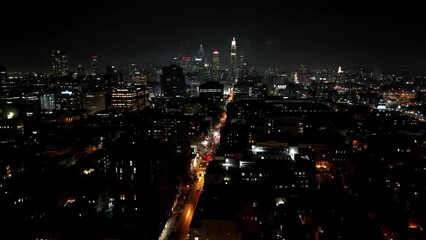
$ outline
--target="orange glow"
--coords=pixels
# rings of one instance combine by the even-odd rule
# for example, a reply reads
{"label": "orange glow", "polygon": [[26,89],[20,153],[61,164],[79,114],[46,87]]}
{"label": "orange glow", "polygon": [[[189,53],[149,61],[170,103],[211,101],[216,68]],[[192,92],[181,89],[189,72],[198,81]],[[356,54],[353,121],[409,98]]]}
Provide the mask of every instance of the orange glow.
{"label": "orange glow", "polygon": [[90,145],[92,146],[88,146],[85,150],[85,153],[88,154],[93,153],[91,152],[97,151],[97,146],[95,145]]}
{"label": "orange glow", "polygon": [[318,161],[316,164],[316,169],[328,169],[330,168],[330,164],[326,161]]}
{"label": "orange glow", "polygon": [[416,229],[420,227],[418,223],[413,219],[409,219],[408,222],[408,228],[411,229]]}

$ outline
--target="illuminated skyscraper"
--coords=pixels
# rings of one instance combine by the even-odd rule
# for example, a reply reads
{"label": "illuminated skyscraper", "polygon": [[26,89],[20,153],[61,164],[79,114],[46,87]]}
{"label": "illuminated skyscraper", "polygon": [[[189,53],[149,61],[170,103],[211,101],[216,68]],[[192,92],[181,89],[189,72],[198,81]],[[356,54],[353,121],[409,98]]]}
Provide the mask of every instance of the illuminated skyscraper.
{"label": "illuminated skyscraper", "polygon": [[55,98],[54,94],[42,94],[44,95],[40,96],[40,104],[41,110],[46,111],[51,111],[55,110]]}
{"label": "illuminated skyscraper", "polygon": [[231,43],[230,64],[230,72],[233,79],[231,80],[234,80],[237,76],[237,49],[235,37],[234,37]]}
{"label": "illuminated skyscraper", "polygon": [[198,51],[199,55],[202,55],[200,56],[204,57],[204,49],[202,45],[203,44],[200,44],[199,53]]}
{"label": "illuminated skyscraper", "polygon": [[199,50],[194,59],[194,71],[197,72],[202,72],[204,65],[205,61],[204,54],[204,50],[202,44],[200,44],[200,46]]}
{"label": "illuminated skyscraper", "polygon": [[239,58],[238,75],[239,77],[243,77],[247,75],[248,73],[247,63],[245,61],[244,55],[243,51],[240,51]]}
{"label": "illuminated skyscraper", "polygon": [[54,76],[64,76],[68,75],[69,68],[68,61],[68,55],[65,54],[64,51],[60,50],[53,50],[51,56],[52,60],[52,64],[53,72]]}
{"label": "illuminated skyscraper", "polygon": [[94,55],[95,56],[91,56],[92,71],[92,75],[99,75],[100,73],[98,65],[98,56]]}
{"label": "illuminated skyscraper", "polygon": [[183,68],[184,73],[190,72],[192,69],[192,63],[191,50],[190,46],[183,47],[182,42],[181,43],[181,47],[179,61],[179,66]]}
{"label": "illuminated skyscraper", "polygon": [[125,87],[112,89],[111,102],[113,108],[117,108],[128,109],[131,111],[143,110],[148,104],[148,92],[145,87],[130,85]]}
{"label": "illuminated skyscraper", "polygon": [[218,81],[219,77],[220,64],[219,59],[219,53],[217,49],[215,49],[213,53],[213,61],[212,65],[213,73],[213,79],[216,81]]}

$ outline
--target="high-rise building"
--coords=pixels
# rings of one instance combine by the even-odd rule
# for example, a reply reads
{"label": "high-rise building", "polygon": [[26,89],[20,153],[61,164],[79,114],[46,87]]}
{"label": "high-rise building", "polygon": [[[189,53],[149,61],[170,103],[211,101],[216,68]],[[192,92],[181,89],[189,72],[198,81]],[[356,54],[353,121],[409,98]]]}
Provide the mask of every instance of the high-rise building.
{"label": "high-rise building", "polygon": [[[55,104],[55,108],[56,110],[65,111],[70,111],[81,110],[81,100],[79,92],[77,91],[63,90],[65,91],[60,91],[59,93],[54,95],[55,97],[55,101],[54,99]],[[47,101],[51,101],[49,96]]]}
{"label": "high-rise building", "polygon": [[238,76],[239,77],[243,77],[247,75],[248,74],[248,70],[247,63],[245,61],[244,52],[242,51],[240,51],[239,55]]}
{"label": "high-rise building", "polygon": [[91,114],[95,114],[93,113],[101,111],[105,109],[106,109],[105,94],[104,92],[100,91],[98,92],[86,92],[82,93],[82,102],[83,108],[89,110]]}
{"label": "high-rise building", "polygon": [[377,81],[381,81],[382,79],[382,73],[381,69],[380,69],[376,67],[374,67],[373,72],[373,79]]}
{"label": "high-rise building", "polygon": [[200,44],[199,53],[198,51],[199,55],[202,55],[200,56],[204,58],[204,49],[201,43]]}
{"label": "high-rise building", "polygon": [[68,56],[64,51],[60,50],[55,50],[51,52],[52,64],[53,72],[54,76],[64,76],[68,75],[69,70],[68,57]]}
{"label": "high-rise building", "polygon": [[131,85],[121,88],[115,88],[112,90],[111,101],[113,108],[120,108],[129,109],[130,111],[143,110],[148,104],[148,92],[145,87]]}
{"label": "high-rise building", "polygon": [[219,79],[220,62],[219,59],[219,52],[216,48],[213,53],[213,57],[212,61],[213,61],[212,65],[213,73],[213,79],[216,81],[220,80]]}
{"label": "high-rise building", "polygon": [[167,67],[163,67],[163,72],[161,76],[161,90],[164,95],[169,97],[184,96],[186,93],[186,87],[185,76],[182,68],[177,66],[178,65],[171,65]]}
{"label": "high-rise building", "polygon": [[343,71],[341,66],[338,67],[337,75],[335,81],[338,83],[342,83],[344,79],[344,71]]}
{"label": "high-rise building", "polygon": [[181,41],[180,51],[178,59],[178,66],[182,67],[184,72],[185,73],[190,72],[192,69],[192,53],[190,46],[183,47],[183,43]]}
{"label": "high-rise building", "polygon": [[56,107],[55,102],[55,95],[53,94],[44,94],[40,96],[40,104],[41,110],[46,111],[51,111],[55,110]]}
{"label": "high-rise building", "polygon": [[300,67],[298,78],[299,83],[303,84],[306,85],[304,84],[309,84],[309,76],[307,68],[304,64],[301,64]]}
{"label": "high-rise building", "polygon": [[206,99],[211,102],[220,103],[223,101],[224,85],[216,81],[209,81],[199,86],[199,97],[202,98]]}
{"label": "high-rise building", "polygon": [[82,64],[78,64],[77,69],[77,74],[78,76],[82,76],[85,75],[85,70],[83,65]]}
{"label": "high-rise building", "polygon": [[23,87],[27,87],[29,77],[24,74],[17,73],[7,74],[6,69],[4,68],[0,70],[0,81],[1,93],[0,95],[7,96],[9,97],[22,95],[22,93]]}
{"label": "high-rise building", "polygon": [[106,67],[106,76],[112,76],[117,74],[118,72],[117,68],[113,65],[110,65]]}
{"label": "high-rise building", "polygon": [[6,95],[7,89],[7,81],[8,77],[6,69],[4,66],[0,66],[0,95],[2,96]]}
{"label": "high-rise building", "polygon": [[205,60],[204,55],[204,50],[202,44],[200,44],[200,47],[198,52],[194,58],[194,71],[197,72],[202,72],[202,71],[204,67]]}
{"label": "high-rise building", "polygon": [[234,37],[231,43],[230,63],[230,73],[232,78],[234,78],[231,80],[235,80],[236,77],[237,79],[237,49],[235,37]]}
{"label": "high-rise building", "polygon": [[91,57],[92,73],[92,75],[99,75],[100,73],[98,63],[98,56],[94,55],[92,56]]}

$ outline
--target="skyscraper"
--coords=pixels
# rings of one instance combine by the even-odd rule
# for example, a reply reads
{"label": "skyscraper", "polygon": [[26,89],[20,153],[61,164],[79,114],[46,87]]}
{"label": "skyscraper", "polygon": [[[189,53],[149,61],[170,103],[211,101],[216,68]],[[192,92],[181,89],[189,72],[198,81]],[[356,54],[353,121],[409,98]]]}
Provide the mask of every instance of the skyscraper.
{"label": "skyscraper", "polygon": [[52,59],[52,64],[53,72],[54,76],[64,76],[68,75],[69,68],[68,61],[68,55],[66,55],[64,51],[60,50],[54,50],[51,55]]}
{"label": "skyscraper", "polygon": [[91,57],[92,71],[92,75],[99,75],[100,73],[98,63],[98,56],[94,55],[92,56]]}
{"label": "skyscraper", "polygon": [[204,50],[202,44],[200,44],[200,46],[199,50],[194,59],[194,68],[195,72],[202,72],[202,71],[204,67],[205,60],[204,55]]}
{"label": "skyscraper", "polygon": [[239,55],[239,59],[238,74],[239,77],[243,77],[247,75],[248,74],[247,63],[245,62],[244,53],[243,51],[240,51]]}
{"label": "skyscraper", "polygon": [[3,96],[7,94],[7,79],[8,77],[7,72],[5,67],[1,66],[0,67],[0,95],[4,95]]}
{"label": "skyscraper", "polygon": [[85,75],[85,70],[83,65],[82,64],[78,64],[77,69],[77,75],[81,76]]}
{"label": "skyscraper", "polygon": [[213,61],[212,65],[213,73],[213,79],[216,81],[220,80],[219,79],[220,62],[219,61],[219,53],[217,49],[215,49],[213,53]]}
{"label": "skyscraper", "polygon": [[176,65],[171,65],[167,67],[163,67],[163,72],[161,76],[161,90],[164,95],[169,97],[184,96],[186,93],[186,87],[185,76],[183,72],[183,68],[180,67]]}
{"label": "skyscraper", "polygon": [[199,52],[198,52],[200,56],[201,54],[201,57],[204,57],[204,49],[201,43],[200,42]]}
{"label": "skyscraper", "polygon": [[230,72],[232,79],[232,80],[236,80],[234,79],[237,78],[237,49],[235,37],[234,37],[231,43],[230,64]]}

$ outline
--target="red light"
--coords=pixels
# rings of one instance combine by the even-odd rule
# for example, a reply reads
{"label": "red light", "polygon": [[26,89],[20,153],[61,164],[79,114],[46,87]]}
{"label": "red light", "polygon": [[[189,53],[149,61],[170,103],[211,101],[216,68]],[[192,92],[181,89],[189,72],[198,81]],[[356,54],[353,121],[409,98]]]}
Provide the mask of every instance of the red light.
{"label": "red light", "polygon": [[215,48],[214,53],[218,53],[218,50],[216,49]]}

